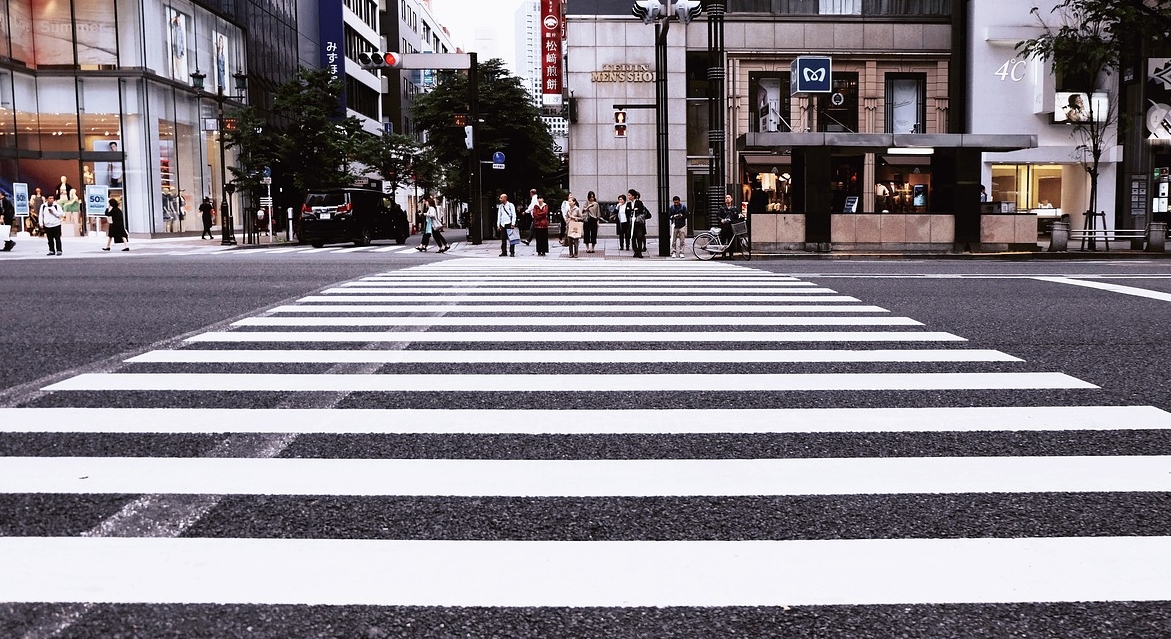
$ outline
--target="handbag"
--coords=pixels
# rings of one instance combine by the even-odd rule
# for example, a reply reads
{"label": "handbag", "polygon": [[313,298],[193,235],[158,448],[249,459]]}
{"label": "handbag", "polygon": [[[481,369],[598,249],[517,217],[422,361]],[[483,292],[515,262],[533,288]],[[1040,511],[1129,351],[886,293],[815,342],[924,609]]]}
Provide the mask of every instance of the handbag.
{"label": "handbag", "polygon": [[520,243],[520,236],[519,231],[515,228],[507,228],[507,235],[510,245],[515,245]]}
{"label": "handbag", "polygon": [[567,235],[571,238],[579,238],[583,236],[583,222],[574,220],[568,221],[568,228]]}

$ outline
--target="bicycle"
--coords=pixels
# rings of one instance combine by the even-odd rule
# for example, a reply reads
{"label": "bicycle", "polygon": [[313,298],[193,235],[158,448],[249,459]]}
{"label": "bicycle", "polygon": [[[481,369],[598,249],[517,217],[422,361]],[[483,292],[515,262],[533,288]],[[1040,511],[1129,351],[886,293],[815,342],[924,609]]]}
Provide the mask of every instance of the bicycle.
{"label": "bicycle", "polygon": [[700,260],[711,260],[718,254],[729,252],[735,257],[745,260],[750,260],[751,254],[747,223],[743,221],[732,223],[733,236],[729,244],[721,243],[719,227],[713,227],[708,231],[697,234],[693,241],[693,253]]}

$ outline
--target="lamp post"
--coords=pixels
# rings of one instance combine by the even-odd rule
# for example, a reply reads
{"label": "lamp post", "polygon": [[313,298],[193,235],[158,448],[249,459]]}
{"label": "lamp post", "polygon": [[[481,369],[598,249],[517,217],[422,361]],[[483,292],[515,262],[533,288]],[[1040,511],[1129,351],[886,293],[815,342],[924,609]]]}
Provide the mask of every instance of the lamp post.
{"label": "lamp post", "polygon": [[[217,104],[217,129],[219,136],[220,181],[223,191],[220,210],[222,238],[221,245],[235,245],[234,226],[231,210],[231,196],[235,190],[235,184],[229,184],[227,178],[226,155],[224,105],[226,97],[222,83],[217,86],[215,99]],[[206,75],[197,69],[191,76],[194,87],[197,91],[203,91]],[[244,89],[246,81],[246,75],[237,72],[233,77],[237,91]]]}

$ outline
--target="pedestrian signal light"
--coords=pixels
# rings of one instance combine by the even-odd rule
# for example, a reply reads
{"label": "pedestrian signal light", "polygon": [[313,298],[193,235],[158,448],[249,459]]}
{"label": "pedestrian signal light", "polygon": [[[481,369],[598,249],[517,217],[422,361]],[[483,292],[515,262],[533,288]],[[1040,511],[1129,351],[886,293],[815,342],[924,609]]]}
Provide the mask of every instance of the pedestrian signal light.
{"label": "pedestrian signal light", "polygon": [[394,52],[376,52],[364,52],[359,54],[358,59],[360,66],[365,69],[401,68],[402,64],[402,55]]}
{"label": "pedestrian signal light", "polygon": [[625,111],[621,110],[616,110],[614,116],[614,123],[615,137],[620,138],[626,138],[627,123],[627,115]]}
{"label": "pedestrian signal light", "polygon": [[473,149],[474,145],[473,128],[471,125],[464,126],[465,140],[465,145],[468,150]]}

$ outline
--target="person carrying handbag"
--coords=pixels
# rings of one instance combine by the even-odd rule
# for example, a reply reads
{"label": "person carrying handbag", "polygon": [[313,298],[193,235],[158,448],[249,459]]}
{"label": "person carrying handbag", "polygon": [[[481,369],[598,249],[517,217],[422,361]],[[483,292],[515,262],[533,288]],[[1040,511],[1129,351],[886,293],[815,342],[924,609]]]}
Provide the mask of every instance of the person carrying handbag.
{"label": "person carrying handbag", "polygon": [[574,196],[570,195],[568,201],[570,205],[566,214],[567,224],[566,222],[567,230],[566,235],[570,258],[575,258],[579,256],[579,245],[583,232],[585,215]]}
{"label": "person carrying handbag", "polygon": [[629,199],[628,210],[631,221],[631,245],[634,251],[634,257],[642,258],[647,249],[646,240],[646,222],[651,216],[650,212],[641,201],[639,192],[635,189],[630,189],[628,193]]}
{"label": "person carrying handbag", "polygon": [[584,223],[583,230],[583,243],[585,245],[587,253],[594,253],[597,241],[598,230],[601,219],[601,213],[600,206],[593,191],[589,191],[587,195],[587,202],[583,210]]}

